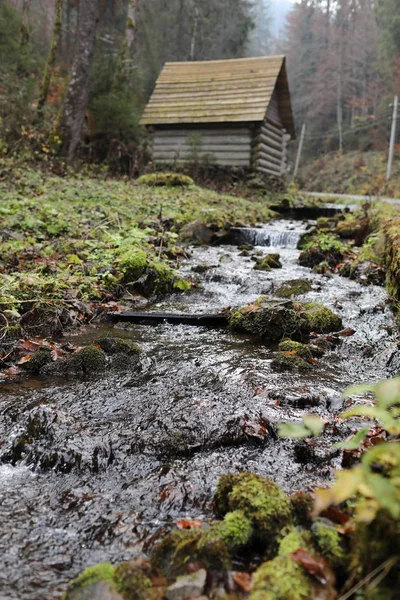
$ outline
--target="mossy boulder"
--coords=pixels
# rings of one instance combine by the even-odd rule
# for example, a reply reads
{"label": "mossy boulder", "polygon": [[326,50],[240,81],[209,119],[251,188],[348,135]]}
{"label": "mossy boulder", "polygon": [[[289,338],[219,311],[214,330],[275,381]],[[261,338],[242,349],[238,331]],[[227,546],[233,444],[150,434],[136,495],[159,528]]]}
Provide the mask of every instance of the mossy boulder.
{"label": "mossy boulder", "polygon": [[121,354],[130,355],[139,355],[142,351],[140,347],[136,344],[130,340],[121,338],[108,337],[97,341],[102,350],[108,355]]}
{"label": "mossy boulder", "polygon": [[64,363],[65,370],[77,371],[87,373],[100,372],[105,370],[107,362],[105,352],[97,345],[91,345],[80,349],[74,353],[71,357],[67,358]]}
{"label": "mossy boulder", "polygon": [[85,570],[69,584],[63,600],[90,600],[94,600],[96,596],[93,596],[92,592],[95,585],[102,582],[107,582],[111,591],[116,591],[116,586],[114,581],[115,569],[110,563],[104,563],[89,567]]}
{"label": "mossy boulder", "polygon": [[274,296],[281,298],[289,298],[307,293],[311,291],[312,287],[310,281],[306,279],[296,279],[285,282],[274,291]]}
{"label": "mossy boulder", "polygon": [[295,552],[300,548],[311,554],[316,554],[316,549],[312,534],[310,531],[302,530],[298,528],[294,528],[289,531],[281,541],[279,545],[279,549],[278,554],[287,556]]}
{"label": "mossy boulder", "polygon": [[277,253],[272,253],[264,256],[261,260],[257,260],[257,261],[254,267],[255,270],[268,271],[275,268],[282,268],[282,265],[280,261],[280,255]]}
{"label": "mossy boulder", "polygon": [[283,338],[298,333],[299,320],[296,311],[290,301],[282,302],[272,302],[267,299],[262,297],[254,303],[238,309],[231,310],[229,317],[229,324],[232,329],[242,330],[268,342],[275,342],[279,341]]}
{"label": "mossy boulder", "polygon": [[228,571],[231,567],[231,558],[227,543],[221,538],[219,526],[203,530],[186,530],[182,531],[176,530],[167,535],[154,549],[151,560],[152,566],[160,570],[170,583],[178,576],[187,573],[187,564],[195,562],[201,563],[204,567],[213,572],[223,572]]}
{"label": "mossy boulder", "polygon": [[306,359],[300,356],[294,351],[289,351],[287,352],[276,352],[272,361],[271,362],[271,367],[276,370],[289,371],[297,369],[301,371],[307,371],[312,369],[313,367]]}
{"label": "mossy boulder", "polygon": [[249,600],[309,600],[313,597],[312,590],[311,580],[305,572],[302,566],[293,560],[290,556],[283,555],[277,557],[272,560],[262,564],[255,572],[253,587]]}
{"label": "mossy boulder", "polygon": [[314,505],[314,500],[311,494],[304,492],[299,492],[290,496],[290,500],[295,523],[299,526],[306,527],[310,527],[312,523],[312,513]]}
{"label": "mossy boulder", "polygon": [[326,333],[338,331],[342,328],[342,318],[325,306],[317,303],[312,302],[313,303],[297,304],[297,308],[302,322],[301,326],[303,333],[309,333],[313,332],[320,333]]}
{"label": "mossy boulder", "polygon": [[348,562],[348,553],[346,550],[344,542],[344,536],[340,534],[335,526],[328,521],[320,519],[313,524],[312,531],[320,552],[323,557],[329,562],[333,569],[338,570],[342,570]]}
{"label": "mossy boulder", "polygon": [[181,228],[179,235],[181,242],[189,244],[205,245],[209,245],[215,240],[216,233],[212,227],[201,219],[194,220],[196,221],[188,223]]}
{"label": "mossy boulder", "polygon": [[118,590],[122,595],[125,600],[161,600],[165,595],[167,584],[167,580],[162,576],[160,572],[149,563],[142,559],[136,559],[118,565],[115,570],[114,577]]}
{"label": "mossy boulder", "polygon": [[30,374],[38,374],[44,367],[52,362],[51,349],[46,347],[43,347],[36,351],[31,357],[29,361],[21,365],[24,370]]}
{"label": "mossy boulder", "polygon": [[325,262],[331,269],[343,261],[346,250],[346,248],[340,240],[335,236],[329,233],[319,233],[313,236],[304,246],[298,260],[300,265],[313,268],[323,262]]}
{"label": "mossy boulder", "polygon": [[119,262],[119,270],[122,276],[122,282],[133,291],[147,297],[153,294],[163,294],[171,292],[175,290],[185,291],[191,287],[190,283],[178,276],[176,272],[162,262],[157,260],[151,260],[143,250],[134,250],[126,253],[121,256]]}
{"label": "mossy boulder", "polygon": [[261,297],[256,302],[241,308],[231,310],[229,316],[229,324],[232,329],[245,331],[267,342],[278,342],[285,338],[298,340],[312,332],[325,333],[341,330],[342,324],[341,318],[323,305],[315,303],[305,303],[286,301],[273,301],[265,297]]}
{"label": "mossy boulder", "polygon": [[136,280],[143,275],[148,266],[149,263],[147,255],[143,250],[132,250],[121,255],[119,262],[119,269],[123,276],[123,282],[128,283]]}
{"label": "mossy boulder", "polygon": [[220,478],[214,498],[214,503],[218,514],[225,515],[232,511],[241,511],[246,518],[252,523],[255,540],[263,544],[263,549],[267,555],[272,555],[276,552],[278,541],[282,534],[283,528],[292,522],[292,518],[290,501],[284,492],[272,481],[257,475],[249,473],[242,473],[237,475],[224,475]]}
{"label": "mossy boulder", "polygon": [[194,180],[190,177],[186,175],[180,173],[168,172],[158,172],[160,173],[155,173],[143,175],[137,179],[136,184],[140,185],[144,185],[154,187],[189,187],[190,185],[194,185]]}

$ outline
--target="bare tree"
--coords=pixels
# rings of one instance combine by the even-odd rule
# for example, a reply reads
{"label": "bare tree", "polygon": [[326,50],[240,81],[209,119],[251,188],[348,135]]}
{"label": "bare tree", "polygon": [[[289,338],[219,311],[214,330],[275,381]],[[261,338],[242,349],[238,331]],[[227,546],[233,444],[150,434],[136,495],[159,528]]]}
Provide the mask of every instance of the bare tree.
{"label": "bare tree", "polygon": [[99,9],[99,0],[81,0],[80,7],[78,25],[77,42],[70,80],[66,95],[60,120],[60,131],[63,142],[62,149],[68,163],[72,163],[75,157],[77,149],[80,143],[88,101],[93,54],[95,43]]}
{"label": "bare tree", "polygon": [[49,91],[51,81],[52,71],[56,63],[58,50],[60,46],[62,25],[62,18],[63,0],[56,0],[54,20],[53,31],[49,54],[39,92],[39,97],[37,107],[37,113],[39,118],[42,115],[44,107],[46,103]]}

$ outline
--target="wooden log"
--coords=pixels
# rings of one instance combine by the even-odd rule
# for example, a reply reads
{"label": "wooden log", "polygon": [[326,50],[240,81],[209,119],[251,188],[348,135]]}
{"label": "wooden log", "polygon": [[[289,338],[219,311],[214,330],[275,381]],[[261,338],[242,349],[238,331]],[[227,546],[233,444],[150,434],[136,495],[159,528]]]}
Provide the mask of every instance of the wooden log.
{"label": "wooden log", "polygon": [[265,153],[281,160],[284,154],[284,152],[273,147],[268,143],[260,142],[256,147],[256,151],[259,153]]}
{"label": "wooden log", "polygon": [[280,176],[280,174],[277,174],[277,172],[271,170],[264,167],[258,166],[256,168],[257,172],[258,171],[274,177],[277,178],[281,177]]}
{"label": "wooden log", "polygon": [[279,176],[280,174],[280,165],[278,165],[268,160],[262,159],[258,159],[258,165],[264,168],[266,168],[274,172]]}
{"label": "wooden log", "polygon": [[[226,160],[250,160],[251,153],[250,149],[246,150],[231,151],[233,150],[218,152],[214,152],[204,149],[203,149],[200,155],[210,153],[214,154],[216,159],[220,158]],[[189,148],[185,151],[180,153],[173,150],[170,151],[166,150],[161,152],[155,151],[153,153],[153,157],[156,159],[173,159],[180,156],[187,158],[192,159]]]}
{"label": "wooden log", "polygon": [[226,135],[250,135],[250,129],[242,127],[227,127],[223,125],[219,125],[214,128],[216,129],[211,129],[204,127],[194,128],[186,127],[182,127],[162,129],[158,127],[155,128],[154,135],[161,138],[164,137],[168,137],[172,135],[179,137],[186,137],[192,134],[200,134],[208,137]]}
{"label": "wooden log", "polygon": [[182,324],[193,326],[218,327],[225,327],[228,323],[229,313],[205,314],[186,314],[164,313],[139,313],[127,311],[122,313],[114,312],[107,313],[108,318],[113,321],[124,321],[138,324],[151,325],[157,325],[161,323]]}
{"label": "wooden log", "polygon": [[262,129],[262,133],[273,139],[277,142],[281,144],[283,144],[283,138],[282,131],[278,132],[274,129],[268,125],[265,125]]}
{"label": "wooden log", "polygon": [[[235,145],[249,145],[251,140],[250,135],[246,136],[232,136],[228,135],[214,136],[202,136],[200,133],[199,142],[202,146]],[[161,147],[168,146],[184,146],[191,147],[191,138],[187,136],[186,137],[182,136],[160,137],[155,136],[152,141],[153,145]]]}
{"label": "wooden log", "polygon": [[258,155],[258,160],[261,161],[263,160],[275,165],[279,169],[281,168],[282,160],[272,156],[270,154],[266,153],[262,153]]}
{"label": "wooden log", "polygon": [[271,130],[275,131],[278,135],[282,136],[283,132],[282,126],[278,123],[271,119],[267,116],[266,121],[266,127]]}
{"label": "wooden log", "polygon": [[271,138],[263,134],[260,134],[256,139],[256,144],[262,143],[274,149],[279,152],[282,152],[283,149],[282,144],[280,144]]}

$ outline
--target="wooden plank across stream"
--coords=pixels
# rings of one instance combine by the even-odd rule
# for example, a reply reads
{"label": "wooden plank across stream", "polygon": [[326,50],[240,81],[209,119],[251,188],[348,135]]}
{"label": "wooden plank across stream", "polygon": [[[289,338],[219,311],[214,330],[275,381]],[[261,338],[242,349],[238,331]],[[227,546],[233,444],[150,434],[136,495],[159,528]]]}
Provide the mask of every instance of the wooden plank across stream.
{"label": "wooden plank across stream", "polygon": [[180,324],[194,326],[217,327],[225,327],[228,323],[228,317],[229,313],[205,314],[190,314],[168,313],[134,312],[112,312],[108,313],[109,318],[114,321],[122,321],[147,325],[156,325],[161,323]]}

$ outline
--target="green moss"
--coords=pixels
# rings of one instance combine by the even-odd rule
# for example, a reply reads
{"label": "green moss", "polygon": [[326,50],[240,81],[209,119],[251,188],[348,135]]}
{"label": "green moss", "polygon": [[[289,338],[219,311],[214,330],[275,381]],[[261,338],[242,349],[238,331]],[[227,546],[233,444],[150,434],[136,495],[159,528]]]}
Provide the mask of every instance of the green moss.
{"label": "green moss", "polygon": [[280,255],[277,253],[272,253],[264,256],[261,260],[257,261],[254,267],[255,270],[269,271],[274,268],[282,268],[282,265],[280,261]]}
{"label": "green moss", "polygon": [[171,581],[180,575],[185,574],[187,565],[192,562],[201,562],[209,571],[218,572],[229,570],[231,566],[231,560],[227,545],[220,535],[219,527],[212,527],[207,530],[196,530],[174,531],[167,535],[154,549],[151,560],[152,566],[160,569],[166,578]]}
{"label": "green moss", "polygon": [[267,342],[275,342],[279,341],[283,338],[298,333],[299,325],[298,315],[289,302],[284,304],[280,303],[270,303],[267,299],[261,298],[256,303],[236,310],[231,310],[229,317],[229,324],[231,328],[245,331]]}
{"label": "green moss", "polygon": [[72,598],[75,600],[79,600],[79,591],[97,583],[103,581],[114,582],[115,568],[109,563],[104,563],[96,565],[87,568],[76,578],[70,583],[63,600],[68,600]]}
{"label": "green moss", "polygon": [[83,348],[74,353],[68,360],[69,366],[73,369],[81,370],[84,372],[96,372],[103,371],[106,367],[106,357],[104,351],[96,345],[92,345]]}
{"label": "green moss", "polygon": [[102,349],[106,354],[116,354],[120,353],[128,355],[133,355],[140,354],[142,351],[140,347],[130,340],[121,338],[102,338],[98,343]]}
{"label": "green moss", "polygon": [[323,262],[326,262],[329,267],[333,267],[342,261],[347,247],[331,233],[319,232],[318,233],[309,238],[309,240],[302,246],[303,250],[300,255],[298,261],[300,265],[311,267],[318,265]]}
{"label": "green moss", "polygon": [[289,555],[294,552],[300,548],[311,554],[316,554],[316,549],[313,540],[311,532],[303,530],[296,529],[292,529],[281,541],[279,545],[279,555]]}
{"label": "green moss", "polygon": [[311,581],[304,571],[303,567],[287,556],[279,556],[261,565],[254,574],[254,580],[253,589],[248,600],[309,600],[313,597],[312,594]]}
{"label": "green moss", "polygon": [[347,557],[344,549],[343,538],[334,526],[318,520],[312,527],[313,534],[323,557],[331,564],[334,569],[342,568],[346,561]]}
{"label": "green moss", "polygon": [[164,596],[165,587],[167,582],[165,580],[165,586],[153,587],[152,578],[156,576],[159,581],[159,574],[152,568],[150,564],[143,560],[138,559],[127,562],[121,564],[116,567],[114,577],[118,590],[126,600],[155,600]]}
{"label": "green moss", "polygon": [[51,352],[49,348],[44,347],[35,352],[31,357],[30,361],[22,365],[25,371],[29,372],[31,374],[35,374],[39,373],[44,366],[48,364],[52,361]]}
{"label": "green moss", "polygon": [[247,518],[241,510],[237,510],[232,512],[228,512],[225,516],[223,521],[217,525],[218,533],[230,549],[237,549],[241,547],[245,547],[251,539],[253,532],[252,522]]}
{"label": "green moss", "polygon": [[291,370],[298,369],[302,371],[312,370],[312,365],[303,358],[296,353],[286,352],[276,352],[273,359],[271,363],[272,368],[279,370]]}
{"label": "green moss", "polygon": [[303,320],[302,330],[306,333],[316,332],[319,333],[326,333],[338,331],[342,328],[342,319],[327,307],[316,303],[308,303],[303,305],[297,305]]}
{"label": "green moss", "polygon": [[299,356],[305,358],[311,357],[312,353],[308,345],[288,339],[286,339],[279,343],[278,349],[282,352],[295,352]]}
{"label": "green moss", "polygon": [[15,325],[10,325],[4,328],[2,331],[5,340],[17,340],[22,337],[22,329],[21,325],[17,324]]}
{"label": "green moss", "polygon": [[241,511],[252,524],[255,538],[263,542],[267,554],[272,555],[276,551],[278,540],[284,527],[291,523],[291,508],[289,500],[283,491],[273,482],[260,476],[249,473],[242,473],[237,475],[223,475],[219,480],[214,499],[216,509],[222,516],[232,511]]}
{"label": "green moss", "polygon": [[300,492],[290,496],[290,500],[294,517],[295,523],[300,526],[307,527],[311,526],[312,522],[311,514],[313,509],[314,504],[314,500],[310,493]]}
{"label": "green moss", "polygon": [[297,296],[309,292],[312,288],[311,284],[308,280],[304,279],[296,279],[294,280],[288,281],[282,284],[278,289],[274,291],[274,296],[281,298],[289,298],[293,296]]}
{"label": "green moss", "polygon": [[10,295],[3,294],[1,295],[0,296],[0,311],[8,310],[12,310],[16,308],[19,304],[14,296]]}
{"label": "green moss", "polygon": [[194,184],[193,178],[179,173],[168,172],[164,173],[161,172],[140,176],[136,182],[138,185],[142,185],[160,187],[187,187]]}
{"label": "green moss", "polygon": [[135,281],[142,275],[146,269],[148,265],[148,260],[147,255],[144,251],[140,250],[134,250],[127,252],[120,257],[119,264],[119,268],[123,276],[123,281],[127,283]]}

